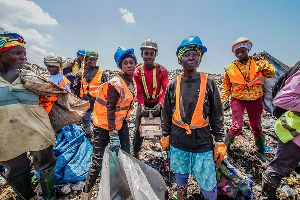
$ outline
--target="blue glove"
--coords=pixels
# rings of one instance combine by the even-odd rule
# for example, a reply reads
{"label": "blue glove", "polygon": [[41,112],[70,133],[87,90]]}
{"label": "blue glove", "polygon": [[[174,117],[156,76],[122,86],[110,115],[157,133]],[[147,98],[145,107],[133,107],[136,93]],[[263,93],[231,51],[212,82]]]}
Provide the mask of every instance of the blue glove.
{"label": "blue glove", "polygon": [[114,134],[110,134],[110,150],[115,152],[118,153],[120,145],[119,136],[117,132]]}

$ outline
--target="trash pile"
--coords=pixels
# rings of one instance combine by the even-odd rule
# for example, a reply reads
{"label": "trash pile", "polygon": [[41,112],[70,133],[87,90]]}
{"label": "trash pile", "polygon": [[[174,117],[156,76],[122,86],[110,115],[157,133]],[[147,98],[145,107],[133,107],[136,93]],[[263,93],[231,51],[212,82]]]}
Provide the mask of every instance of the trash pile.
{"label": "trash pile", "polygon": [[[227,158],[228,162],[235,168],[245,177],[251,179],[253,183],[252,190],[254,197],[253,199],[259,199],[261,194],[262,187],[261,189],[262,172],[267,169],[267,164],[261,162],[257,156],[255,150],[255,144],[253,136],[251,132],[247,114],[245,112],[244,119],[245,122],[242,133],[237,137],[235,139]],[[168,188],[168,195],[169,199],[176,199],[176,186],[174,178],[174,173],[169,169],[168,156],[166,152],[162,152],[158,137],[151,139],[144,140],[139,159],[159,172],[162,176]],[[273,127],[275,120],[269,113],[264,112],[262,116],[262,121],[263,131],[266,136],[266,143],[265,148],[268,162],[272,161],[276,152],[277,140]],[[277,191],[278,196],[282,199],[296,199],[300,194],[300,174],[294,171],[291,176],[283,179],[281,186]],[[79,200],[81,191],[85,181],[79,181],[81,182],[56,185],[58,199],[63,200],[71,199],[74,200]],[[189,176],[188,183],[188,200],[198,200],[205,199],[202,195],[195,179]],[[13,199],[15,194],[9,185],[0,177],[0,200],[5,199]],[[135,102],[134,109],[131,113],[129,127],[129,131],[132,141],[134,132],[135,113],[137,106]],[[224,127],[226,131],[231,127],[231,110],[224,112]],[[220,92],[221,90],[221,86],[224,75],[218,74],[209,74],[213,76],[217,84]],[[100,179],[99,177],[93,190],[92,199],[97,199],[97,195]],[[173,70],[169,72],[169,79],[172,79],[182,72],[182,70]],[[41,190],[37,180],[32,170],[32,182],[36,183],[35,186],[36,191]],[[107,70],[103,72],[111,79],[118,72]],[[37,68],[42,75],[43,69]],[[235,198],[238,199],[248,199],[245,197],[241,198]],[[222,200],[227,198],[218,198]]]}

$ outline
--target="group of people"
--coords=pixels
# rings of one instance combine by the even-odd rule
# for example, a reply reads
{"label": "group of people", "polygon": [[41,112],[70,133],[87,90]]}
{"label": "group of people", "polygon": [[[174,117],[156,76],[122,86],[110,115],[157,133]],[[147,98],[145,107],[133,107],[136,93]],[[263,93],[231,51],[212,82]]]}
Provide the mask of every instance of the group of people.
{"label": "group of people", "polygon": [[[62,70],[62,59],[54,54],[49,54],[43,60],[49,72],[47,79],[72,92],[83,100],[89,101],[90,107],[81,120],[86,136],[92,137],[93,145],[92,165],[89,170],[82,193],[81,199],[91,199],[91,191],[101,170],[105,147],[109,144],[112,151],[118,152],[119,148],[130,154],[130,144],[128,124],[130,113],[136,100],[138,104],[135,122],[135,128],[133,144],[133,156],[138,159],[143,140],[140,134],[141,117],[148,115],[150,109],[154,116],[161,117],[161,127],[164,132],[160,142],[163,150],[170,151],[170,169],[175,172],[175,179],[177,186],[177,196],[179,200],[187,199],[187,181],[190,174],[196,179],[202,193],[206,199],[212,200],[217,198],[217,184],[215,166],[220,166],[235,137],[241,133],[243,124],[243,116],[246,108],[255,141],[257,154],[264,163],[267,159],[265,153],[265,139],[261,125],[261,116],[263,109],[263,86],[265,77],[273,77],[276,73],[276,68],[260,56],[248,56],[253,44],[250,40],[242,37],[234,42],[232,51],[238,59],[226,67],[221,95],[213,78],[197,71],[203,56],[207,50],[198,36],[190,36],[182,41],[175,52],[184,72],[169,82],[167,69],[155,61],[158,51],[157,43],[150,39],[145,40],[140,47],[143,64],[138,64],[133,48],[118,47],[114,56],[116,66],[122,71],[110,80],[97,65],[98,53],[93,51],[78,50],[76,59],[67,67]],[[51,107],[56,99],[46,99],[25,88],[19,76],[27,60],[24,38],[16,33],[0,32],[0,132],[0,164],[6,168],[5,176],[9,184],[25,199],[31,199],[35,194],[31,187],[30,161],[27,156],[28,151],[32,155],[34,168],[40,173],[40,182],[44,199],[56,200],[54,185],[54,169],[56,162],[52,148],[55,143],[55,135],[47,114],[51,111]],[[299,162],[299,156],[291,158],[293,154],[285,155],[284,151],[299,151],[299,127],[289,123],[299,120],[299,104],[293,106],[281,102],[281,97],[276,97],[276,105],[287,110],[280,118],[285,115],[284,119],[277,123],[278,129],[276,133],[285,131],[291,135],[278,144],[278,152],[263,176],[263,199],[274,199],[282,177],[289,175]],[[229,100],[232,111],[232,125],[224,139],[223,110],[229,106]],[[290,93],[299,99],[299,71],[286,83],[288,88],[296,88],[290,84],[297,85],[298,89]],[[288,165],[283,163],[283,159],[289,159]],[[283,121],[292,116],[294,120]],[[282,92],[286,99],[287,92]],[[283,171],[280,166],[286,166]]]}

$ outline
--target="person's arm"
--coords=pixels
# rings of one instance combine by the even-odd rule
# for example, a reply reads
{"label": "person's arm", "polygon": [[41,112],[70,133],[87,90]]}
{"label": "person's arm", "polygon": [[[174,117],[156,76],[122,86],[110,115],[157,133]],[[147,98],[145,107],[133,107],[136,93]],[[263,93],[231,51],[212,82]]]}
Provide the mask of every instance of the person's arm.
{"label": "person's arm", "polygon": [[139,79],[140,75],[141,77],[140,73],[140,69],[139,71],[140,68],[137,68],[134,73],[134,78],[136,83],[137,93],[136,99],[137,99],[139,105],[142,107],[144,106],[144,97],[142,91],[143,91],[143,87],[142,83]]}
{"label": "person's arm", "polygon": [[80,70],[80,72],[79,70],[75,76],[74,85],[73,84],[74,95],[78,96],[79,98],[80,94],[81,81],[82,77],[82,70]]}
{"label": "person's arm", "polygon": [[269,78],[271,78],[275,76],[277,72],[276,67],[275,69],[274,65],[270,64],[269,63],[267,60],[263,59],[263,60],[256,61],[256,62],[258,65],[260,69],[260,71],[262,71],[263,76]]}
{"label": "person's arm", "polygon": [[287,110],[295,111],[300,112],[300,71],[298,71],[298,72],[287,80],[285,86],[280,90],[276,96],[273,101],[273,105],[276,106],[280,107]]}
{"label": "person's arm", "polygon": [[172,109],[171,105],[172,91],[171,93],[172,88],[169,84],[166,90],[164,101],[162,108],[161,115],[161,125],[163,133],[163,136],[166,137],[170,135],[171,134],[172,116]]}
{"label": "person's arm", "polygon": [[162,106],[163,104],[166,91],[169,81],[168,77],[168,73],[167,70],[163,70],[162,72],[163,72],[162,80],[161,81],[161,85],[162,93],[160,94],[159,101],[158,103]]}
{"label": "person's arm", "polygon": [[109,84],[109,87],[107,93],[107,116],[109,128],[109,131],[112,131],[116,129],[115,124],[115,120],[116,116],[115,114],[116,110],[116,106],[119,99],[119,93],[115,88],[115,87]]}
{"label": "person's arm", "polygon": [[228,73],[226,73],[223,80],[222,87],[221,97],[222,103],[226,101],[229,101],[229,98],[231,94],[231,90],[232,84],[231,84],[229,76],[226,74]]}

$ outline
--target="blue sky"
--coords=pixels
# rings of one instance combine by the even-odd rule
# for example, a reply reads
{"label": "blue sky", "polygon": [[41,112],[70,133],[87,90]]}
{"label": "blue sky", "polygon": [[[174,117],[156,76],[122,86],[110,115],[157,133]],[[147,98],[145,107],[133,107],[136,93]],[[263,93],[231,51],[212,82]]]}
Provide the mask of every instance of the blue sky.
{"label": "blue sky", "polygon": [[0,27],[8,31],[20,33],[27,42],[28,61],[43,66],[42,62],[45,55],[51,52],[55,53],[64,58],[75,58],[77,50],[81,48],[98,51],[100,57],[97,64],[103,69],[117,70],[113,57],[118,46],[135,49],[138,62],[142,62],[139,49],[143,40],[150,38],[157,42],[159,50],[156,61],[169,69],[177,69],[182,67],[177,63],[176,50],[183,39],[193,35],[198,35],[208,50],[204,57],[198,70],[213,73],[224,73],[224,68],[236,58],[231,51],[232,43],[240,36],[248,37],[253,43],[253,47],[249,54],[265,50],[272,55],[287,65],[292,65],[300,60],[300,36],[300,0],[254,0],[250,1],[242,0],[192,0],[188,1],[168,0],[154,0],[150,1],[138,0],[81,0],[35,0],[31,1],[21,0],[0,0]]}

